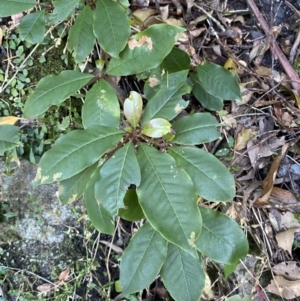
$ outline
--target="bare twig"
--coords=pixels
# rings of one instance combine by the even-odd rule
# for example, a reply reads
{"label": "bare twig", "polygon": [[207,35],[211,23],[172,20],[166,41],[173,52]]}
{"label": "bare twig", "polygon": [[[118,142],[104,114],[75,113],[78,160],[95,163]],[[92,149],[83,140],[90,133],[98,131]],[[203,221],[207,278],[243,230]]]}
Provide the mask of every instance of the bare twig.
{"label": "bare twig", "polygon": [[[300,80],[298,75],[293,68],[281,50],[274,38],[271,37],[271,43],[272,47],[271,48],[273,55],[275,55],[279,60],[286,73],[289,77],[291,81],[291,83],[293,87],[297,92],[300,96]],[[271,31],[265,20],[259,11],[256,5],[253,0],[248,0],[248,4],[260,24],[266,35],[269,35]]]}

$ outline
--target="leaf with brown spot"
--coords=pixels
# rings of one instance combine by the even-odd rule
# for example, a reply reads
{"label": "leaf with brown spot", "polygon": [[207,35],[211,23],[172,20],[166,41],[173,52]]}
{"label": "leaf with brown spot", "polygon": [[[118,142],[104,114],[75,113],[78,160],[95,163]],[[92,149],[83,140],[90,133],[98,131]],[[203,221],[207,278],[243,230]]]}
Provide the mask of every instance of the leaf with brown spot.
{"label": "leaf with brown spot", "polygon": [[282,262],[278,264],[272,268],[273,272],[277,274],[278,276],[282,276],[289,280],[300,280],[300,265],[298,262],[294,261],[285,261],[287,262]]}

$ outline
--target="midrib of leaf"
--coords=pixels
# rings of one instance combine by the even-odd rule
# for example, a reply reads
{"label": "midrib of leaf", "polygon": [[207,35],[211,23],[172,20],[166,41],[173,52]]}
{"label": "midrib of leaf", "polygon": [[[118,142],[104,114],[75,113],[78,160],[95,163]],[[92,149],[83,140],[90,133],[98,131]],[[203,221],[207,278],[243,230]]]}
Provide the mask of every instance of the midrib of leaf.
{"label": "midrib of leaf", "polygon": [[187,133],[187,132],[202,128],[211,127],[216,125],[204,125],[202,126],[197,126],[191,127],[185,130],[180,131],[177,133],[184,134],[182,133]]}
{"label": "midrib of leaf", "polygon": [[[135,275],[137,270],[141,263],[143,258],[144,258],[144,256],[146,253],[148,249],[149,248],[145,248],[145,252],[144,250],[143,255],[141,258],[138,263],[138,265],[135,271],[134,275]],[[151,236],[151,240],[150,238],[147,246],[149,247],[150,244],[155,234],[156,234],[154,230],[152,235]],[[130,286],[134,277],[131,277],[128,287]]]}
{"label": "midrib of leaf", "polygon": [[26,40],[26,39],[30,34],[30,32],[39,19],[42,15],[41,13],[38,17],[39,18],[36,18],[34,23],[31,27],[26,36],[24,39]]}
{"label": "midrib of leaf", "polygon": [[[223,82],[221,81],[217,78],[217,82],[219,84],[226,89],[231,91],[234,95],[239,96],[235,93],[237,92],[235,92],[227,86],[221,83]],[[213,77],[209,72],[204,69],[199,69],[202,71],[206,73],[212,81],[215,80],[216,80],[216,78],[213,78]],[[211,94],[206,91],[207,93],[211,95]],[[216,97],[215,95],[214,97]]]}
{"label": "midrib of leaf", "polygon": [[77,40],[76,45],[76,49],[78,49],[80,44],[79,41],[81,41],[81,38],[80,37],[82,34],[81,35],[83,26],[82,24],[84,24],[84,23],[88,25],[89,24],[85,21],[85,17],[87,13],[87,10],[84,11],[84,15],[82,19],[81,21],[80,19],[80,31],[78,36],[79,38]]}
{"label": "midrib of leaf", "polygon": [[[145,150],[144,151],[144,152],[146,155],[156,176],[157,176],[158,180],[161,185],[162,188],[164,192],[167,197],[167,199],[169,202],[177,219],[177,220],[179,223],[181,227],[181,229],[185,237],[186,237],[186,235],[184,231],[183,230],[182,223],[181,223],[179,218],[178,217],[177,213],[174,209],[174,207],[170,199],[169,198],[169,197],[159,176],[150,159],[150,158]],[[162,232],[161,235],[163,236]]]}
{"label": "midrib of leaf", "polygon": [[116,47],[117,44],[115,35],[115,31],[113,29],[113,22],[112,24],[111,19],[106,6],[105,7],[105,3],[101,0],[100,0],[102,3],[108,17],[108,19],[110,23],[110,27],[113,33],[113,39],[115,46],[116,50],[118,47]]}
{"label": "midrib of leaf", "polygon": [[117,193],[117,204],[116,204],[118,208],[119,197],[121,182],[122,176],[124,171],[124,167],[128,151],[129,151],[129,147],[131,146],[128,146],[126,153],[124,156],[123,160],[122,161],[121,175],[120,176],[118,180],[118,184],[117,188],[118,186]]}
{"label": "midrib of leaf", "polygon": [[172,151],[173,151],[184,160],[194,168],[196,168],[201,173],[205,175],[206,175],[206,177],[212,180],[212,182],[216,183],[216,184],[226,195],[228,194],[226,190],[224,190],[222,186],[221,186],[214,180],[208,175],[200,169],[197,167],[190,161],[186,158],[181,156],[173,147]]}
{"label": "midrib of leaf", "polygon": [[[190,295],[189,288],[188,290],[187,280],[185,275],[187,274],[185,273],[183,273],[185,285],[186,286],[186,290],[189,296],[189,300],[191,300]],[[179,248],[178,247],[176,251],[178,252],[178,253],[180,257],[180,263],[182,267],[182,271],[184,271],[183,267],[184,267],[183,261],[182,260],[182,256],[181,256]]]}
{"label": "midrib of leaf", "polygon": [[[42,94],[37,98],[36,99],[36,100],[32,102],[31,106],[37,101],[45,95],[52,92],[52,91],[65,85],[69,85],[73,82],[79,81],[85,78],[78,78],[76,79],[72,80],[74,81],[69,81],[66,83],[62,83],[62,84],[52,88],[53,89],[48,90]],[[34,94],[31,95],[34,96]]]}
{"label": "midrib of leaf", "polygon": [[[117,64],[110,70],[112,70],[118,67],[135,59],[141,56],[146,55],[144,54],[148,52],[146,49],[145,51],[139,54],[138,54],[131,58],[125,61],[118,64],[117,66]],[[160,42],[157,42],[153,48],[156,49],[161,43],[165,42],[166,38],[165,40],[161,40]],[[174,37],[170,37],[170,39],[174,39]],[[143,46],[145,45],[141,46],[141,47],[145,47]],[[152,50],[149,52],[153,51],[155,50]],[[151,39],[153,38],[151,37],[150,37]],[[169,40],[168,38],[167,40]]]}
{"label": "midrib of leaf", "polygon": [[[114,135],[118,135],[121,133],[111,133],[113,134],[109,134],[105,136],[99,137],[101,138],[97,137],[94,139],[89,141],[83,145],[82,145],[72,152],[73,153],[77,152],[79,150],[100,139],[107,138]],[[55,167],[63,160],[71,154],[69,153],[67,154],[66,155],[56,162],[56,164],[51,167],[52,168],[47,171],[49,174],[49,170],[50,171]]]}

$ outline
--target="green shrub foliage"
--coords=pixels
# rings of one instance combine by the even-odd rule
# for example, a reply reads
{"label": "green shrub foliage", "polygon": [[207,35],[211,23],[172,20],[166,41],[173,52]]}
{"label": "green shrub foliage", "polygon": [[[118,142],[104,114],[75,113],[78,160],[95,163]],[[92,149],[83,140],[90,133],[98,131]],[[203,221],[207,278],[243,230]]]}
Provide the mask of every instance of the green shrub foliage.
{"label": "green shrub foliage", "polygon": [[[57,75],[49,75],[41,79],[25,105],[23,113],[26,118],[38,117],[54,105],[58,106],[89,83],[82,111],[83,129],[71,131],[59,138],[40,160],[34,186],[59,181],[59,196],[62,202],[69,203],[83,196],[89,217],[96,229],[103,233],[114,234],[114,217],[119,216],[130,221],[143,220],[143,225],[132,238],[121,259],[120,278],[124,296],[128,296],[150,285],[159,274],[174,300],[197,301],[200,297],[206,280],[201,257],[206,256],[221,264],[234,266],[247,254],[248,244],[244,234],[237,223],[221,212],[216,212],[199,204],[200,197],[210,202],[230,202],[235,194],[235,182],[227,168],[214,156],[201,148],[201,144],[219,139],[218,122],[210,113],[181,114],[190,102],[181,97],[192,92],[201,104],[208,109],[221,109],[223,100],[241,99],[240,89],[234,75],[220,66],[206,62],[196,68],[195,72],[190,72],[189,56],[174,46],[184,28],[163,24],[153,25],[138,33],[132,35],[126,5],[108,0],[98,0],[91,7],[79,1],[62,0],[54,2],[54,9],[50,16],[45,16],[48,12],[34,11],[21,21],[20,31],[24,39],[32,43],[40,42],[46,26],[52,26],[72,16],[77,16],[69,32],[67,48],[72,54],[76,63],[82,63],[89,55],[96,41],[111,58],[102,74],[113,76],[138,75],[146,79],[143,96],[133,90],[123,103],[119,101],[114,89],[105,77],[95,78],[89,74],[71,70],[64,71]],[[12,0],[0,5],[0,16],[6,16],[34,7],[36,1]],[[1,124],[0,153],[17,146],[16,127]]]}

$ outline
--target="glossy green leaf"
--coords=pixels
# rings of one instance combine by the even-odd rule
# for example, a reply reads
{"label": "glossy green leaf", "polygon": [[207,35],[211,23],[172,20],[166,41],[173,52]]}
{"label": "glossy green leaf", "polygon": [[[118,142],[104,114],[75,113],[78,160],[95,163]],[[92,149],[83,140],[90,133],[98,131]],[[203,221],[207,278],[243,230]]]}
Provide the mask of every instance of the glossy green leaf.
{"label": "glossy green leaf", "polygon": [[193,82],[193,86],[192,91],[197,100],[202,104],[202,106],[209,110],[214,111],[218,111],[222,109],[224,104],[223,105],[223,100],[210,94],[204,89],[202,85],[197,79],[197,75],[195,74],[194,74],[190,76],[190,78]]}
{"label": "glossy green leaf", "polygon": [[209,153],[198,148],[186,147],[170,147],[168,150],[169,154],[174,157],[178,165],[182,166],[192,180],[200,196],[209,201],[213,201],[217,202],[222,201],[231,201],[235,194],[235,185],[234,178],[227,169],[216,157]]}
{"label": "glossy green leaf", "polygon": [[96,184],[95,189],[95,194],[96,198],[111,215],[116,215],[119,208],[124,208],[123,200],[128,187],[132,184],[139,185],[141,179],[140,170],[134,148],[131,142],[129,142],[113,154],[104,164],[100,171],[100,175],[99,180]]}
{"label": "glossy green leaf", "polygon": [[118,212],[118,215],[122,218],[129,221],[137,221],[144,218],[144,214],[140,205],[138,201],[138,198],[135,189],[128,189],[126,193],[123,201],[125,206],[125,208],[120,208]]}
{"label": "glossy green leaf", "polygon": [[183,70],[190,69],[190,58],[188,54],[184,51],[176,47],[173,47],[171,51],[165,58],[162,63],[162,68],[167,72],[172,73],[177,72]]}
{"label": "glossy green leaf", "polygon": [[197,75],[199,80],[206,91],[210,94],[218,98],[223,99],[232,100],[236,99],[241,100],[241,94],[239,85],[235,76],[233,73],[219,65],[209,63],[205,62],[204,64],[197,67]]}
{"label": "glossy green leaf", "polygon": [[84,128],[87,128],[94,125],[101,125],[113,127],[118,128],[120,121],[120,108],[118,100],[114,90],[108,82],[102,79],[94,85],[87,93],[86,97],[85,102],[82,108],[82,120]]}
{"label": "glossy green leaf", "polygon": [[141,133],[149,137],[155,138],[159,138],[165,135],[171,131],[171,123],[166,120],[167,119],[159,118],[155,118],[146,123],[142,129],[142,131]]}
{"label": "glossy green leaf", "polygon": [[93,33],[93,12],[90,6],[86,5],[79,14],[69,32],[68,38],[68,42],[67,47],[70,52],[73,52],[73,56],[76,63],[81,63],[87,58],[91,51],[95,43],[96,38]]}
{"label": "glossy green leaf", "polygon": [[83,195],[84,192],[92,174],[95,170],[97,166],[97,163],[96,163],[81,172],[70,178],[59,182],[58,189],[58,193],[59,199],[62,203],[67,204],[71,203],[76,200]]}
{"label": "glossy green leaf", "polygon": [[53,25],[54,24],[59,23],[69,18],[73,11],[74,11],[80,0],[58,0],[53,2],[54,6],[54,9],[51,15],[50,14],[50,19]]}
{"label": "glossy green leaf", "polygon": [[117,2],[109,0],[97,0],[96,4],[96,8],[94,12],[94,33],[102,49],[113,57],[115,58],[119,58],[119,53],[126,47],[127,40],[131,33],[129,21],[126,10]]}
{"label": "glossy green leaf", "polygon": [[200,300],[201,295],[205,284],[205,275],[201,259],[195,258],[175,245],[170,243],[168,246],[168,251],[166,259],[163,265],[160,273],[166,288],[171,295],[174,300],[179,301],[193,301]]}
{"label": "glossy green leaf", "polygon": [[84,195],[84,200],[87,211],[88,216],[93,225],[100,233],[104,233],[109,235],[113,235],[114,231],[114,222],[111,216],[95,198],[94,190],[95,188],[95,184],[99,179],[99,170],[97,169],[93,174],[90,179],[85,190]]}
{"label": "glossy green leaf", "polygon": [[146,82],[144,86],[144,92],[145,96],[149,101],[160,89],[164,88],[168,88],[177,87],[187,82],[187,75],[189,70],[184,70],[169,74],[168,72],[163,72],[161,68],[157,68],[157,70],[152,74],[150,76]]}
{"label": "glossy green leaf", "polygon": [[70,132],[59,138],[49,151],[45,153],[40,161],[36,176],[34,182],[35,186],[41,184],[51,183],[57,181],[61,181],[72,177],[99,160],[103,154],[115,146],[122,137],[124,132],[114,128],[102,126],[93,126],[85,130],[77,130]]}
{"label": "glossy green leaf", "polygon": [[126,118],[133,127],[137,126],[140,120],[142,114],[143,106],[143,102],[141,97],[140,94],[134,91],[131,91],[129,96],[124,102],[124,114]]}
{"label": "glossy green leaf", "polygon": [[179,114],[183,109],[187,107],[189,102],[182,99],[182,95],[186,94],[190,92],[190,87],[184,82],[179,85],[168,88],[163,88],[159,89],[157,93],[153,96],[146,106],[142,120],[143,127],[149,120],[156,118],[164,118],[168,120],[171,120]]}
{"label": "glossy green leaf", "polygon": [[181,118],[174,122],[172,126],[176,133],[175,137],[172,141],[180,144],[195,145],[208,142],[213,141],[219,138],[221,134],[217,131],[216,127],[218,123],[215,117],[208,113],[194,113],[196,114],[186,116]]}
{"label": "glossy green leaf", "polygon": [[44,38],[45,32],[45,15],[43,11],[38,11],[40,12],[31,13],[23,17],[18,28],[19,33],[22,40],[26,40],[28,42],[32,44],[36,44],[42,42]]}
{"label": "glossy green leaf", "polygon": [[235,270],[240,263],[239,259],[238,261],[234,262],[235,263],[224,264],[224,267],[223,265],[225,279],[227,279]]}
{"label": "glossy green leaf", "polygon": [[200,207],[203,220],[203,228],[200,236],[197,238],[196,243],[197,249],[203,254],[213,260],[220,263],[227,264],[238,262],[238,261],[246,256],[249,248],[247,238],[242,230],[236,222],[224,214],[208,208]]}
{"label": "glossy green leaf", "polygon": [[138,160],[141,170],[141,184],[137,188],[137,193],[140,204],[146,217],[155,230],[159,231],[166,239],[194,255],[194,250],[189,242],[192,236],[198,237],[201,231],[201,217],[196,203],[198,197],[192,182],[186,173],[179,167],[171,156],[141,142],[138,151]]}
{"label": "glossy green leaf", "polygon": [[3,156],[5,151],[9,150],[19,145],[20,145],[19,134],[18,136],[19,131],[19,128],[15,126],[11,125],[3,124],[4,125],[0,125],[0,155]]}
{"label": "glossy green leaf", "polygon": [[139,73],[157,67],[171,50],[178,38],[178,34],[185,30],[182,28],[165,24],[156,24],[158,25],[153,25],[144,31],[138,33],[130,38],[126,47],[121,53],[119,59],[113,58],[108,65],[107,74],[114,75],[127,75]]}
{"label": "glossy green leaf", "polygon": [[0,17],[8,17],[24,11],[28,10],[38,4],[37,3],[35,0],[3,0],[1,1],[0,2]]}
{"label": "glossy green leaf", "polygon": [[23,112],[25,117],[32,118],[40,115],[47,111],[52,105],[59,105],[67,98],[71,95],[75,93],[86,84],[94,77],[89,74],[83,73],[76,71],[66,70],[68,71],[63,71],[58,75],[49,75],[41,79],[38,84],[34,92],[28,99],[25,104],[24,110]]}
{"label": "glossy green leaf", "polygon": [[156,231],[151,227],[150,223],[146,223],[143,227],[140,228],[136,234],[132,237],[128,246],[123,253],[120,266],[120,279],[123,289],[122,294],[124,295],[134,293],[139,291],[150,285],[154,281],[160,270],[167,254],[167,241]]}

